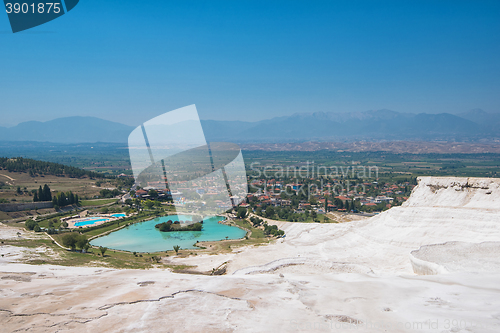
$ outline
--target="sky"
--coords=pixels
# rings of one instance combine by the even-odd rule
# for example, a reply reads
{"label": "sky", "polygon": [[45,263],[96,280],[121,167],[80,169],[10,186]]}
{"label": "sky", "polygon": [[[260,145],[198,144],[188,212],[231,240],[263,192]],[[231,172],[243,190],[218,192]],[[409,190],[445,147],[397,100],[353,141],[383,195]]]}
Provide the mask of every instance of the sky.
{"label": "sky", "polygon": [[12,34],[6,12],[0,16],[0,126],[11,126],[24,121],[44,121],[67,116],[93,116],[135,126],[165,112],[196,103],[201,119],[254,121],[305,112],[346,112],[382,109],[418,113],[459,113],[478,108],[491,112],[500,112],[500,1],[332,1],[271,1],[246,1],[82,0],[72,11],[53,21],[29,30]]}

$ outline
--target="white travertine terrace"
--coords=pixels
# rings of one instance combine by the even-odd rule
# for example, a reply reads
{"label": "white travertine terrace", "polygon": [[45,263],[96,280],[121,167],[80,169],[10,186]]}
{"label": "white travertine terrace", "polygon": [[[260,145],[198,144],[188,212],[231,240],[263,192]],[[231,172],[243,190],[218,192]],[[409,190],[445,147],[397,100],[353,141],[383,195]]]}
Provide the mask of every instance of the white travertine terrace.
{"label": "white travertine terrace", "polygon": [[207,276],[175,274],[165,270],[119,270],[91,267],[30,266],[3,259],[0,263],[0,319],[6,332],[21,330],[37,332],[57,331],[84,332],[312,332],[320,331],[397,332],[500,332],[500,281],[499,260],[492,252],[500,238],[500,179],[450,178],[423,177],[405,204],[366,220],[337,224],[297,223],[280,222],[280,227],[286,231],[286,237],[266,246],[235,249],[231,254],[193,256],[186,259],[171,259],[171,263],[187,263],[205,271],[229,261],[226,276]]}

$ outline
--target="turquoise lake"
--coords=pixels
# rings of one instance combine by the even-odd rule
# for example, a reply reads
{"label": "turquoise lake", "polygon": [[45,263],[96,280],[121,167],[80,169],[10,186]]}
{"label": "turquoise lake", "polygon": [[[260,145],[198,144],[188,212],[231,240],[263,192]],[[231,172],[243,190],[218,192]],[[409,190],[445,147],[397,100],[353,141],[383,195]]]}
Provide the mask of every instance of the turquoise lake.
{"label": "turquoise lake", "polygon": [[222,217],[212,217],[204,220],[202,231],[190,231],[160,232],[154,225],[171,220],[190,220],[191,216],[181,215],[170,215],[139,223],[134,224],[109,234],[109,235],[97,238],[91,241],[91,245],[96,246],[101,246],[113,249],[134,252],[159,252],[169,250],[173,250],[173,246],[178,245],[183,249],[195,249],[194,244],[198,241],[217,241],[227,239],[241,239],[246,235],[246,231],[239,228],[217,223],[225,219]]}

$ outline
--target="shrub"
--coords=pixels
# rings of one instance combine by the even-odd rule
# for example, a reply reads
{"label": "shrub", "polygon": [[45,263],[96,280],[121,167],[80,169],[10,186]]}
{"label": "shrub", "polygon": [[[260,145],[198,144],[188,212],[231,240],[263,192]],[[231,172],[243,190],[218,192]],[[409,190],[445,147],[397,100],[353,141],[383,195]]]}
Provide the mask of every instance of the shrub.
{"label": "shrub", "polygon": [[264,227],[264,233],[267,235],[278,236],[282,236],[284,235],[284,231],[283,230],[279,230],[276,225],[269,225],[265,224]]}
{"label": "shrub", "polygon": [[34,230],[35,226],[37,226],[37,223],[34,221],[30,219],[28,219],[25,223],[26,228],[29,230]]}
{"label": "shrub", "polygon": [[101,253],[103,257],[106,251],[107,251],[107,247],[104,247],[100,246],[99,249],[99,250]]}
{"label": "shrub", "polygon": [[247,216],[247,209],[242,207],[239,207],[237,213],[238,218],[243,219]]}
{"label": "shrub", "polygon": [[84,250],[88,249],[88,241],[86,237],[77,233],[70,233],[63,235],[62,239],[63,245],[64,245],[71,248],[72,250],[76,250],[76,248],[78,248],[82,250]]}

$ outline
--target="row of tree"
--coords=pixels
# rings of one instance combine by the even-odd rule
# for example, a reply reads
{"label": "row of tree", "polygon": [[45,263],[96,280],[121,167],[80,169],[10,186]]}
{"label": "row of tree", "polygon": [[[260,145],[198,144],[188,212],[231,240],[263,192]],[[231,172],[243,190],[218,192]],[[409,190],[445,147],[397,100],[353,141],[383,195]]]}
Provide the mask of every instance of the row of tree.
{"label": "row of tree", "polygon": [[38,224],[38,223],[30,219],[28,219],[25,223],[25,227],[29,230],[34,230],[36,232],[40,232],[41,230],[41,229]]}
{"label": "row of tree", "polygon": [[282,236],[285,234],[283,230],[277,229],[279,228],[275,225],[268,225],[265,221],[263,225],[264,227],[264,233],[267,235],[278,236]]}
{"label": "row of tree", "polygon": [[121,193],[122,192],[117,189],[110,190],[108,189],[104,189],[100,191],[100,198],[113,198],[121,194]]}
{"label": "row of tree", "polygon": [[46,201],[52,201],[52,198],[51,191],[48,185],[46,183],[43,188],[42,188],[41,184],[37,192],[34,189],[33,196],[33,202]]}
{"label": "row of tree", "polygon": [[87,251],[90,246],[87,238],[83,235],[76,233],[75,234],[74,232],[63,235],[62,240],[63,245],[70,248],[74,251],[78,248],[82,250],[83,251]]}
{"label": "row of tree", "polygon": [[69,192],[60,192],[55,195],[52,199],[54,206],[63,207],[69,205],[78,204],[79,202],[79,198],[77,194],[73,194],[70,190]]}
{"label": "row of tree", "polygon": [[95,178],[105,178],[104,175],[94,172],[56,163],[33,160],[20,157],[14,158],[0,158],[0,169],[4,169],[10,172],[23,172],[28,173],[32,176],[41,175],[52,175],[62,177],[80,178],[84,177]]}

